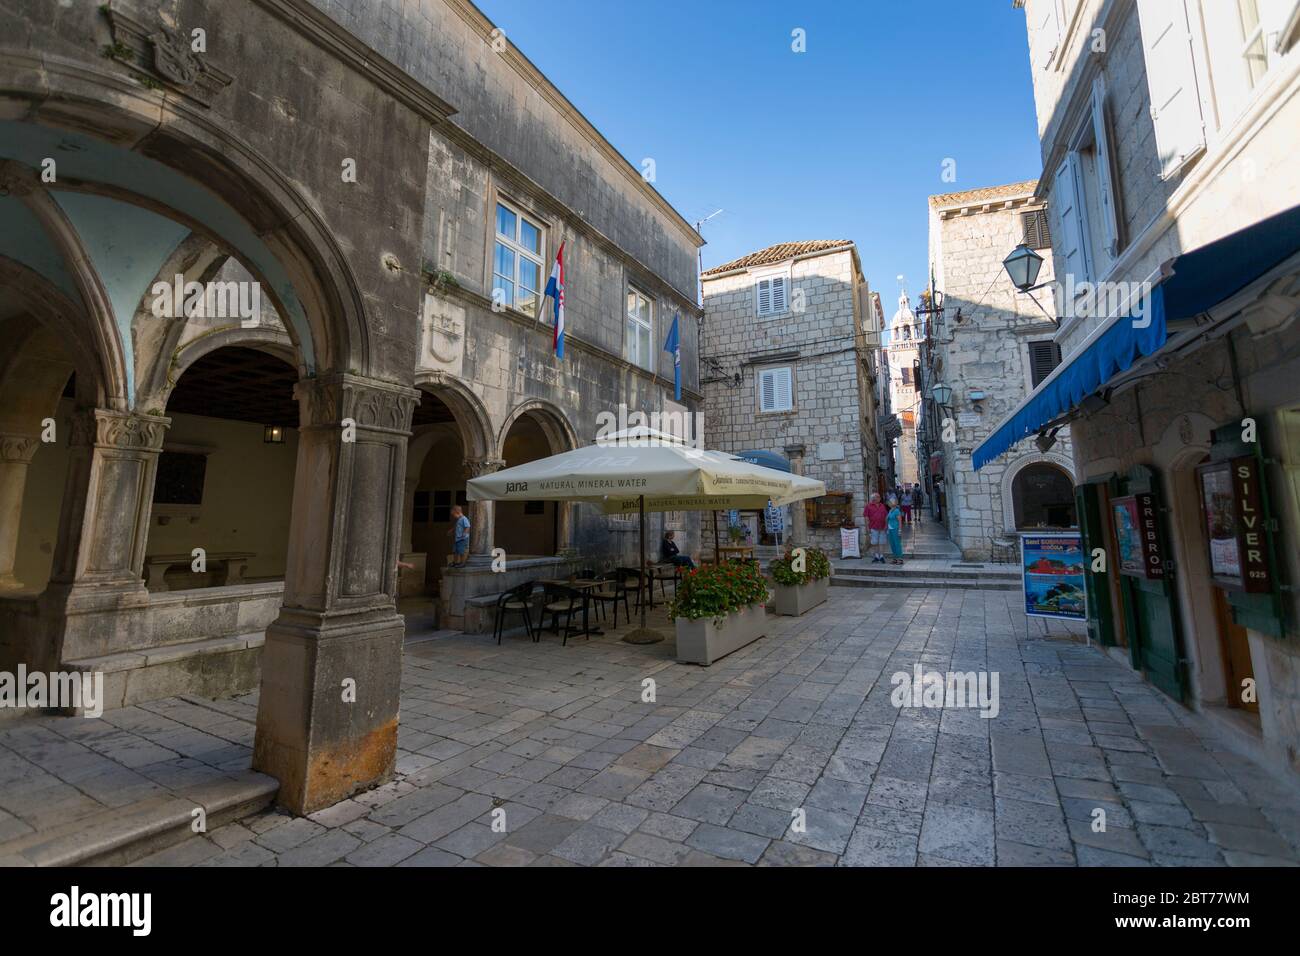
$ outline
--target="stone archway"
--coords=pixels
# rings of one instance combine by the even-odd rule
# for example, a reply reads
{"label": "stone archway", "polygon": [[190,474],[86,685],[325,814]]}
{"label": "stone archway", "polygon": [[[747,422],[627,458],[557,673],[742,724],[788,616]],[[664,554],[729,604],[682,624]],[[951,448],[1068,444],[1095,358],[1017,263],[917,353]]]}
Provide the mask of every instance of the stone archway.
{"label": "stone archway", "polygon": [[1077,482],[1072,461],[1067,455],[1056,452],[1032,453],[1018,458],[1009,464],[1003,472],[1000,489],[1003,519],[1003,527],[1009,530],[1017,528],[1015,485],[1016,478],[1026,468],[1036,465],[1047,465],[1054,466],[1066,475],[1072,485]]}
{"label": "stone archway", "polygon": [[[513,408],[498,430],[496,440],[496,457],[504,467],[578,448],[577,434],[567,416],[553,403],[540,399],[530,399]],[[521,521],[531,518],[543,536],[541,549],[551,548],[553,554],[562,554],[572,549],[573,543],[575,504],[570,501],[542,505],[543,516],[550,508],[554,509],[553,530],[541,529],[537,519],[542,516],[524,514],[525,506],[521,504],[511,507]],[[511,451],[507,445],[520,428],[535,429],[545,443],[545,447],[536,447],[517,460],[510,460]],[[541,524],[547,524],[544,516]]]}

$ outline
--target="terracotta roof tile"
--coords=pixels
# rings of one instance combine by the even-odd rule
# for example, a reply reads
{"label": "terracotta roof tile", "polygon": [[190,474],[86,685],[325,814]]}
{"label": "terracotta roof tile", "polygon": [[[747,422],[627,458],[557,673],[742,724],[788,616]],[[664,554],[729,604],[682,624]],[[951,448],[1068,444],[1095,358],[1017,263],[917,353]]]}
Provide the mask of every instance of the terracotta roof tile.
{"label": "terracotta roof tile", "polygon": [[994,201],[1000,199],[1032,193],[1037,188],[1037,179],[997,186],[987,187],[939,195],[929,196],[929,204],[933,207],[944,207]]}
{"label": "terracotta roof tile", "polygon": [[708,276],[750,267],[780,262],[805,254],[840,248],[852,247],[854,243],[850,240],[813,240],[796,242],[779,243],[721,265],[705,270],[701,275]]}

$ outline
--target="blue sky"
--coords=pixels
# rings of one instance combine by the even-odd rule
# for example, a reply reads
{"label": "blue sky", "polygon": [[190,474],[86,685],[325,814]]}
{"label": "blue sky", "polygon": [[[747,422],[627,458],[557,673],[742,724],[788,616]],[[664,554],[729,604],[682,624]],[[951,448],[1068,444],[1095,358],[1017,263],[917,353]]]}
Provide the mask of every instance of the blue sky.
{"label": "blue sky", "polygon": [[[1040,167],[1024,15],[1007,0],[748,0],[476,0],[477,4],[635,166],[654,158],[657,188],[691,223],[722,207],[726,211],[703,226],[705,269],[775,242],[848,238],[857,242],[867,278],[884,299],[886,318],[893,313],[898,273],[905,274],[912,297],[927,281],[927,196],[1037,177]],[[806,30],[806,53],[792,53],[792,30]],[[942,181],[942,164],[947,157],[956,161],[956,182]]]}

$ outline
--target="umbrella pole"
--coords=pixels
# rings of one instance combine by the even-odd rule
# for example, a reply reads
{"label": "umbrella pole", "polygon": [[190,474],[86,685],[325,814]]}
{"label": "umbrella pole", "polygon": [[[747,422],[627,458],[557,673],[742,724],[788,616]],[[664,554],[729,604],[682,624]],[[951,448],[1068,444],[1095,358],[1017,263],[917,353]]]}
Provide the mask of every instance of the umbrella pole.
{"label": "umbrella pole", "polygon": [[630,632],[621,640],[634,644],[646,644],[655,643],[665,640],[664,635],[646,627],[646,604],[651,592],[650,583],[647,579],[645,540],[645,524],[644,495],[639,495],[638,499],[640,551],[640,586],[643,590],[640,597],[640,618],[639,627]]}
{"label": "umbrella pole", "polygon": [[715,549],[715,565],[720,564],[720,551],[717,510],[714,510],[712,514],[713,520],[713,533]]}

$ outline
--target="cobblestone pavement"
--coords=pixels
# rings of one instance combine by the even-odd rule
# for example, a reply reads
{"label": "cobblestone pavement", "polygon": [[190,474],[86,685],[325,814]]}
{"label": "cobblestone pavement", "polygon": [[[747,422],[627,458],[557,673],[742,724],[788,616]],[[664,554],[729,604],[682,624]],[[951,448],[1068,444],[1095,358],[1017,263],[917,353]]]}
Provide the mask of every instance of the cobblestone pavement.
{"label": "cobblestone pavement", "polygon": [[[830,602],[800,618],[773,618],[768,637],[708,668],[675,664],[670,643],[637,647],[606,638],[533,643],[508,636],[500,648],[488,636],[416,635],[406,648],[398,774],[393,782],[303,819],[268,810],[138,861],[145,865],[1045,865],[1205,865],[1296,864],[1300,825],[1294,787],[1202,736],[1204,721],[1165,698],[1128,669],[1052,626],[1053,635],[1019,613],[1016,592],[832,588]],[[919,662],[926,671],[993,671],[999,674],[1000,710],[991,720],[972,709],[898,709],[891,702],[891,676]],[[187,733],[253,719],[255,698],[229,701],[169,700],[108,715],[120,723],[149,718],[188,722]],[[646,678],[655,680],[656,703],[641,701]],[[1093,830],[1098,809],[1105,811],[1105,832]]]}

